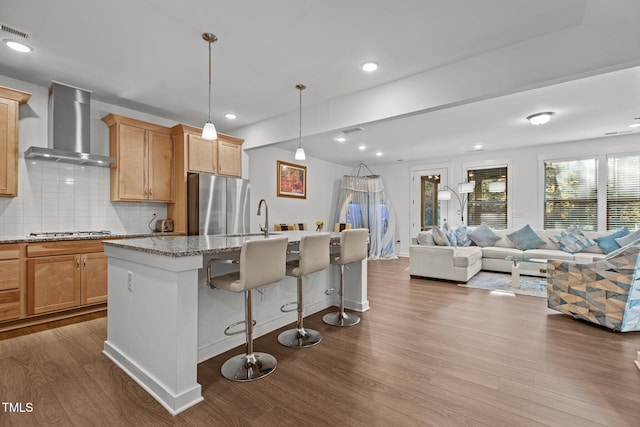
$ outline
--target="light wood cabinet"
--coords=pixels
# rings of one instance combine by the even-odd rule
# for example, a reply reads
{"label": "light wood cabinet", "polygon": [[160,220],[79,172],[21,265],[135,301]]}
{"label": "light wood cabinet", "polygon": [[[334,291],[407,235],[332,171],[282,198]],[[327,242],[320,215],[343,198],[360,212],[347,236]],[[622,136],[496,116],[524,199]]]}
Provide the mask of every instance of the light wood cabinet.
{"label": "light wood cabinet", "polygon": [[188,172],[202,172],[215,174],[217,171],[217,140],[207,140],[194,134],[187,134],[188,148]]}
{"label": "light wood cabinet", "polygon": [[242,152],[242,140],[224,135],[220,135],[217,141],[218,157],[218,174],[228,176],[241,177],[241,165],[242,160],[241,156]]}
{"label": "light wood cabinet", "polygon": [[82,305],[99,303],[107,301],[107,258],[104,254],[101,241],[97,240],[85,241],[47,242],[29,244],[27,251],[27,311],[28,315],[34,315],[72,308]]}
{"label": "light wood cabinet", "polygon": [[165,127],[113,114],[109,114],[102,119],[110,129],[110,155],[117,160],[111,166],[111,201],[147,201],[170,202],[174,201],[174,145],[170,129]]}
{"label": "light wood cabinet", "polygon": [[20,314],[20,260],[19,262],[20,251],[17,244],[0,245],[0,321],[10,320],[19,318]]}
{"label": "light wood cabinet", "polygon": [[19,113],[19,104],[25,103],[30,99],[31,94],[3,87],[0,87],[0,197],[16,197],[18,193],[18,153],[19,137],[18,133],[19,129],[18,121]]}
{"label": "light wood cabinet", "polygon": [[175,150],[175,167],[176,187],[175,202],[167,205],[167,211],[168,217],[174,220],[174,231],[187,233],[187,177],[189,173],[212,173],[218,175],[237,177],[242,177],[242,149],[243,139],[220,133],[217,140],[206,140],[201,137],[203,129],[183,124],[178,124],[172,128],[172,134],[174,138]]}

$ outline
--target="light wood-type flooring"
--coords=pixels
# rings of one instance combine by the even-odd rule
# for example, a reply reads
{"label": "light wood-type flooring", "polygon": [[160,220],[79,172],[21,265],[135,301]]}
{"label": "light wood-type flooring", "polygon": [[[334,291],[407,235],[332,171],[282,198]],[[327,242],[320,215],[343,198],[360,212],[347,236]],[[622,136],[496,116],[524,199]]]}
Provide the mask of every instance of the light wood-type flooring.
{"label": "light wood-type flooring", "polygon": [[278,330],[255,340],[256,351],[267,351],[278,358],[278,368],[272,375],[253,383],[234,383],[220,376],[220,365],[239,348],[199,364],[198,381],[202,386],[204,401],[173,418],[159,404],[101,353],[106,335],[106,318],[102,315],[86,315],[81,322],[68,321],[0,334],[0,401],[34,405],[32,412],[8,413],[0,406],[0,426],[72,425],[77,426],[339,426],[640,426],[640,372],[633,363],[640,348],[640,333],[618,333],[576,320],[546,308],[546,299],[536,297],[495,295],[487,291],[460,287],[452,283],[409,278],[407,258],[368,263],[370,309],[358,326],[338,329],[321,323],[322,311],[306,318],[306,326],[319,330],[325,338],[318,346],[300,350],[288,349],[277,344]]}

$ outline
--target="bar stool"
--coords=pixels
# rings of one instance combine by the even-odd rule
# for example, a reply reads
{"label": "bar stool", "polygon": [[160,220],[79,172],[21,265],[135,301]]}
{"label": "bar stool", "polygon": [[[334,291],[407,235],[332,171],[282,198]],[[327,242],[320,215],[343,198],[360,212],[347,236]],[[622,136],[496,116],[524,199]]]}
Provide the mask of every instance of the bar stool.
{"label": "bar stool", "polygon": [[[344,310],[344,265],[364,260],[367,256],[367,249],[368,229],[364,228],[343,230],[340,235],[340,253],[337,255],[331,254],[330,264],[340,265],[339,311],[327,314],[323,317],[323,321],[328,324],[334,326],[352,326],[360,322],[360,317],[352,313],[347,314]],[[328,295],[334,292],[334,289],[330,289],[324,292]]]}
{"label": "bar stool", "polygon": [[291,329],[283,332],[279,335],[278,340],[284,346],[295,348],[303,348],[312,346],[318,344],[322,339],[321,334],[317,331],[310,329],[305,329],[303,323],[303,300],[302,277],[315,272],[325,269],[329,264],[329,245],[330,235],[327,233],[303,236],[300,241],[299,248],[299,259],[294,261],[288,262],[286,268],[286,276],[297,277],[297,302],[289,303],[282,306],[281,311],[286,312],[293,311],[284,309],[289,305],[297,304],[297,322],[296,329]]}
{"label": "bar stool", "polygon": [[[277,282],[283,279],[285,275],[286,252],[288,241],[287,237],[275,237],[244,242],[240,254],[240,271],[214,278],[211,277],[211,265],[222,260],[211,259],[208,264],[207,271],[209,285],[213,287],[239,293],[244,291],[245,297],[245,320],[230,325],[224,330],[225,335],[234,335],[245,332],[246,336],[246,349],[245,354],[236,355],[225,362],[220,371],[225,378],[235,381],[251,381],[259,379],[273,372],[277,365],[277,361],[272,355],[253,351],[253,327],[255,323],[252,317],[252,289]],[[229,329],[244,323],[246,328],[242,331],[231,333]]]}

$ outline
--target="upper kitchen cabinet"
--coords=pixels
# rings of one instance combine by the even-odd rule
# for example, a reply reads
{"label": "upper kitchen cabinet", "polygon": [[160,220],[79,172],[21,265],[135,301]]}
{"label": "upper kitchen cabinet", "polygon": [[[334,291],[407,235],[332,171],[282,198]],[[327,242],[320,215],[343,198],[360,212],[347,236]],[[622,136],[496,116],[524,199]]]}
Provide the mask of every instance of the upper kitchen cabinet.
{"label": "upper kitchen cabinet", "polygon": [[220,133],[217,140],[207,140],[201,137],[202,129],[182,124],[178,124],[172,128],[176,142],[178,151],[183,147],[183,162],[176,158],[177,163],[183,163],[185,168],[187,172],[202,172],[228,176],[241,177],[241,158],[243,139],[238,138]]}
{"label": "upper kitchen cabinet", "polygon": [[112,201],[143,201],[174,202],[174,145],[170,128],[113,114],[110,114],[101,119],[109,126],[110,136],[110,155],[116,159],[115,163],[111,164],[111,176],[110,189]]}
{"label": "upper kitchen cabinet", "polygon": [[0,197],[16,197],[18,194],[18,163],[19,127],[18,123],[19,113],[19,105],[27,102],[30,98],[31,94],[11,89],[4,87],[0,87]]}

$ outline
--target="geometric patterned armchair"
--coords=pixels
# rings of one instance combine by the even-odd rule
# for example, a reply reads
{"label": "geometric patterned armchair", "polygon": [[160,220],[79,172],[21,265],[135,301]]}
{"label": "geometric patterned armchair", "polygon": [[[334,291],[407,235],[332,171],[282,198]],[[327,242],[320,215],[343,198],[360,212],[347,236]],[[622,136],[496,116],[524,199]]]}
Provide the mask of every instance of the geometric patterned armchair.
{"label": "geometric patterned armchair", "polygon": [[573,316],[575,318],[586,320],[621,332],[640,331],[640,244],[634,243],[609,254],[606,258],[590,263],[578,263],[570,261],[547,261],[547,285],[548,307]]}

